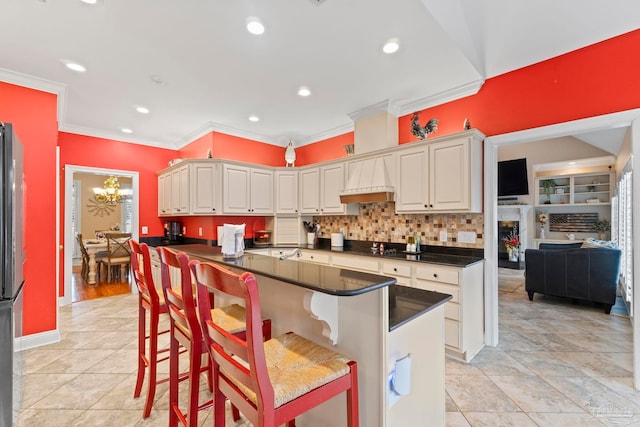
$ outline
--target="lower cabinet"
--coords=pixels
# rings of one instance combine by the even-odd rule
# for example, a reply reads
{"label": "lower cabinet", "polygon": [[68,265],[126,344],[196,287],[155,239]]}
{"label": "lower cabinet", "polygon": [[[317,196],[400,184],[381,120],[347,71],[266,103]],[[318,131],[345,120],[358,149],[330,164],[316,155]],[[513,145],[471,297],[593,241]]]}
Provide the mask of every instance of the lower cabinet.
{"label": "lower cabinet", "polygon": [[416,279],[415,284],[418,288],[435,291],[452,295],[452,299],[445,304],[445,342],[447,355],[469,362],[484,346],[484,297],[483,286],[484,274],[483,270],[484,264],[480,262],[464,268],[451,267],[438,265],[420,265],[416,267]]}

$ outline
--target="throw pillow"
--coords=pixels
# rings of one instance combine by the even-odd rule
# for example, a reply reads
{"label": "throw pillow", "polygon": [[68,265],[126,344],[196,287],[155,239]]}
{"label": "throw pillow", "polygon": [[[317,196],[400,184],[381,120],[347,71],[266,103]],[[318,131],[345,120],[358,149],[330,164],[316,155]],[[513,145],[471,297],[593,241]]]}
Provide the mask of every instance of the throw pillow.
{"label": "throw pillow", "polygon": [[586,238],[583,243],[581,247],[584,248],[609,248],[613,249],[617,248],[615,242],[611,241],[598,240],[593,238]]}

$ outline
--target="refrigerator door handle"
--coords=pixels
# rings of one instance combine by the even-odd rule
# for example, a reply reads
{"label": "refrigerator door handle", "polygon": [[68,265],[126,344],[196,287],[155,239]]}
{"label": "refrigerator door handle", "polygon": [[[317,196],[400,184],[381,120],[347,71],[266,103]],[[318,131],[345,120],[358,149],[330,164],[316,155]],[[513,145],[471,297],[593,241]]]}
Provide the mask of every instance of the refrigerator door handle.
{"label": "refrigerator door handle", "polygon": [[19,286],[16,292],[12,298],[12,301],[15,302],[18,298],[19,297],[25,283],[25,282],[23,279]]}

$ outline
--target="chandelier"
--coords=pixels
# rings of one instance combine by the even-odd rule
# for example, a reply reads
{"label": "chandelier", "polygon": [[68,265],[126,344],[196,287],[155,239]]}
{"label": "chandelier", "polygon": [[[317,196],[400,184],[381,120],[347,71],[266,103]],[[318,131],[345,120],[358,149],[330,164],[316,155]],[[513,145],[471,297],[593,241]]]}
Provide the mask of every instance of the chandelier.
{"label": "chandelier", "polygon": [[120,184],[117,177],[111,176],[106,180],[104,181],[104,185],[102,188],[98,187],[94,188],[95,199],[99,202],[104,203],[117,203],[125,201],[126,197],[131,194],[131,190],[120,190]]}

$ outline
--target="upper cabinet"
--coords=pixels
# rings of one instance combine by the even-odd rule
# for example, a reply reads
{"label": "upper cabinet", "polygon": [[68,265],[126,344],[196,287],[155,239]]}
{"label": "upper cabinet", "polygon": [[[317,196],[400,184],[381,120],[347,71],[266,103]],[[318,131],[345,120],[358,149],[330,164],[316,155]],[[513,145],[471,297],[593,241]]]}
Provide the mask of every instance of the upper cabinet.
{"label": "upper cabinet", "polygon": [[175,216],[189,214],[189,164],[184,164],[167,172],[163,173],[158,176],[158,212],[159,216]]}
{"label": "upper cabinet", "polygon": [[220,167],[219,163],[207,161],[208,162],[195,162],[191,164],[190,179],[191,195],[191,214],[198,215],[215,215],[220,213],[220,186],[221,182]]}
{"label": "upper cabinet", "polygon": [[551,205],[610,205],[611,199],[614,189],[614,172],[600,172],[598,173],[586,173],[536,177],[536,195],[535,204],[548,206]]}
{"label": "upper cabinet", "polygon": [[223,214],[249,214],[272,215],[274,212],[273,205],[274,193],[273,189],[274,185],[274,174],[273,170],[249,167],[233,164],[224,163],[223,168]]}
{"label": "upper cabinet", "polygon": [[298,170],[289,169],[287,170],[277,170],[275,173],[275,210],[276,214],[298,214]]}
{"label": "upper cabinet", "polygon": [[[341,203],[340,196],[355,178],[347,180],[347,176],[357,177],[357,185],[377,189],[382,181],[389,194],[394,191],[396,213],[453,212],[482,212],[482,134],[476,130],[468,130],[457,134],[353,156],[316,165],[297,168],[275,168],[231,161],[204,159],[187,160],[160,172],[158,178],[158,212],[160,216],[205,215],[356,215],[359,210],[359,203]],[[602,201],[609,198],[611,178],[586,181],[566,178],[572,202],[565,198],[565,203],[590,203],[599,191],[608,191],[600,196]],[[366,167],[371,159],[382,159],[384,166],[384,177]]]}
{"label": "upper cabinet", "polygon": [[345,179],[344,162],[339,162],[322,166],[305,169],[299,172],[299,207],[300,213],[305,214],[319,215],[328,214],[353,214],[357,213],[357,206],[348,205],[340,202],[340,192],[344,189]]}
{"label": "upper cabinet", "polygon": [[183,215],[189,213],[189,164],[184,164],[171,172],[171,195],[172,215]]}
{"label": "upper cabinet", "polygon": [[482,134],[473,130],[422,145],[401,149],[397,154],[396,212],[410,213],[429,212],[482,212]]}

